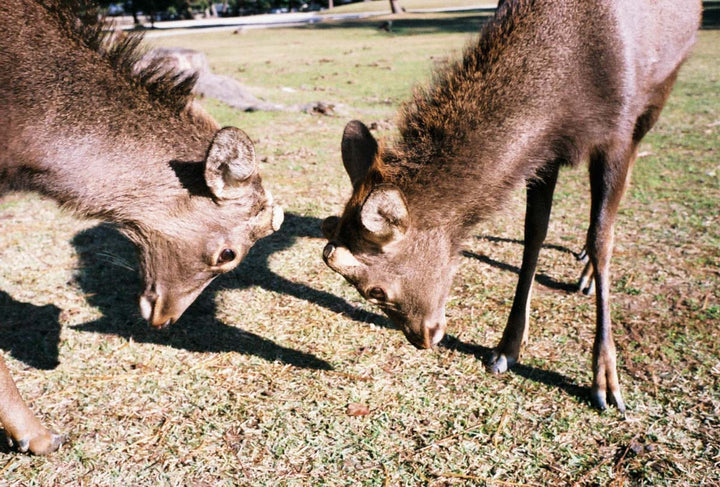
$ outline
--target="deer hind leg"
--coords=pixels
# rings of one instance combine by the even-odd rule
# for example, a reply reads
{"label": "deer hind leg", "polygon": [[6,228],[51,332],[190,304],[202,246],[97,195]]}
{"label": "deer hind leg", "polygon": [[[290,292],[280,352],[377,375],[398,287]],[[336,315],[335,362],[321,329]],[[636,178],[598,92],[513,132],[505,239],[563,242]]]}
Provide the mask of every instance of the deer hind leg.
{"label": "deer hind leg", "polygon": [[62,436],[44,427],[23,401],[5,364],[4,359],[0,355],[0,422],[4,427],[9,440],[11,444],[15,443],[20,451],[24,452],[29,451],[35,454],[47,454],[57,450],[63,440]]}
{"label": "deer hind leg", "polygon": [[[643,114],[637,119],[633,130],[632,139],[632,155],[630,164],[628,164],[627,173],[625,177],[625,188],[629,184],[632,166],[635,158],[637,147],[642,139],[657,121],[664,105],[671,92],[673,86],[678,74],[678,69],[657,88],[651,103],[648,106]],[[589,257],[587,245],[581,252],[577,259],[585,265],[578,282],[578,291],[586,295],[593,295],[595,292],[595,269],[591,260]]]}
{"label": "deer hind leg", "polygon": [[489,365],[490,371],[494,373],[503,373],[517,362],[522,345],[527,342],[529,326],[528,327],[531,294],[539,252],[546,236],[552,204],[552,200],[559,169],[559,164],[553,164],[543,176],[543,179],[529,182],[527,188],[527,197],[525,221],[523,258],[513,303],[507,324],[500,342],[494,350]]}
{"label": "deer hind leg", "polygon": [[590,296],[595,293],[594,268],[588,255],[587,248],[585,246],[577,258],[581,263],[585,264],[584,270],[582,272],[578,284],[578,291],[583,294]]}
{"label": "deer hind leg", "polygon": [[620,412],[625,413],[625,406],[621,393],[618,378],[616,362],[616,353],[611,328],[609,297],[610,289],[610,263],[614,241],[614,224],[618,208],[627,185],[631,168],[637,154],[637,144],[633,142],[629,147],[616,153],[608,151],[599,151],[592,156],[590,162],[590,179],[592,196],[590,226],[587,239],[587,251],[590,262],[594,269],[594,277],[596,293],[596,330],[592,358],[593,380],[591,391],[592,404],[601,410],[606,408],[608,400],[616,406]]}
{"label": "deer hind leg", "polygon": [[[588,251],[588,246],[586,245],[577,257],[578,260],[585,265],[578,282],[578,292],[588,296],[591,296],[595,294],[595,286],[596,282],[595,275],[595,267]],[[631,175],[630,167],[629,166],[625,178],[625,182],[623,188],[626,188],[629,183]],[[633,154],[633,161],[635,156]]]}

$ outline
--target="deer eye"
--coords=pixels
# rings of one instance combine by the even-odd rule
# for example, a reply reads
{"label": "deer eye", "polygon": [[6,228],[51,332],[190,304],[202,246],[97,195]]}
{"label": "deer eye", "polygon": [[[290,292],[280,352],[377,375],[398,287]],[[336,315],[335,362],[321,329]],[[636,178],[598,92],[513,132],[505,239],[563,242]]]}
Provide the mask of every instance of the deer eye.
{"label": "deer eye", "polygon": [[387,297],[385,292],[382,288],[378,287],[372,287],[367,293],[367,294],[369,298],[377,301],[382,302],[386,301]]}
{"label": "deer eye", "polygon": [[218,265],[234,261],[236,258],[236,253],[232,249],[226,248],[222,250],[218,256],[218,261],[217,263]]}

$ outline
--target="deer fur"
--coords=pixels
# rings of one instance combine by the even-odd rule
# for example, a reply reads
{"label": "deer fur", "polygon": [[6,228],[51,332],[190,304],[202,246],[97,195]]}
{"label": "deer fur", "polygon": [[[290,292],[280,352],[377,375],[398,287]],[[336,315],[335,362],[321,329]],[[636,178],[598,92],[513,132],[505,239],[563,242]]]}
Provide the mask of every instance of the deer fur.
{"label": "deer fur", "polygon": [[583,289],[592,281],[597,289],[596,337],[593,352],[592,403],[604,409],[608,399],[624,412],[616,368],[616,356],[610,328],[609,295],[609,262],[612,250],[614,220],[641,139],[654,124],[670,92],[679,69],[693,45],[700,18],[700,0],[507,0],[460,58],[436,73],[430,85],[418,87],[399,113],[399,137],[391,147],[382,149],[362,122],[352,121],[345,128],[342,145],[343,162],[354,189],[341,217],[328,217],[322,225],[329,242],[322,254],[326,263],[352,283],[364,297],[379,305],[418,348],[430,348],[441,340],[446,330],[445,305],[457,264],[460,247],[473,228],[502,208],[514,187],[527,185],[525,247],[517,289],[505,332],[488,365],[492,372],[501,373],[518,361],[521,346],[527,339],[530,296],[538,254],[546,233],[559,168],[589,161],[592,204],[586,246],[590,263],[583,273]]}
{"label": "deer fur", "polygon": [[[195,78],[168,72],[156,63],[135,74],[132,69],[142,54],[139,36],[128,36],[113,45],[104,42],[102,22],[78,18],[76,12],[92,13],[87,4],[71,0],[10,0],[0,3],[0,148],[0,191],[31,190],[48,196],[79,215],[114,222],[137,245],[142,282],[140,312],[155,327],[171,325],[214,278],[235,268],[255,241],[279,228],[283,213],[262,185],[251,139],[238,128],[220,126],[194,103],[190,94]],[[0,363],[0,419],[9,437],[23,449],[38,454],[51,452],[59,446],[61,437],[42,426],[21,399],[4,363]]]}

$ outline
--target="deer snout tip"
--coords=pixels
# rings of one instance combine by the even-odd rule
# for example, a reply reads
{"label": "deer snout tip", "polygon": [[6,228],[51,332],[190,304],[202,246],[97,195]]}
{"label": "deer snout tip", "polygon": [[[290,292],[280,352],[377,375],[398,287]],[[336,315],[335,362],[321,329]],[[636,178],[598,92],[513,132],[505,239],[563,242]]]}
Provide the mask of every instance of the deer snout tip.
{"label": "deer snout tip", "polygon": [[435,346],[444,338],[445,332],[445,326],[442,322],[434,327],[428,329],[429,341],[430,345],[429,349]]}
{"label": "deer snout tip", "polygon": [[430,325],[424,325],[421,333],[405,332],[406,336],[412,345],[419,349],[430,349],[437,345],[444,337],[446,326],[444,322],[441,322]]}
{"label": "deer snout tip", "polygon": [[151,322],[151,325],[157,329],[163,329],[168,327],[173,324],[175,320],[172,318],[168,318],[167,320],[163,321],[155,322]]}
{"label": "deer snout tip", "polygon": [[176,321],[176,317],[166,315],[162,314],[160,307],[160,299],[156,292],[149,292],[142,295],[139,301],[140,311],[143,318],[152,326],[158,329],[166,328]]}

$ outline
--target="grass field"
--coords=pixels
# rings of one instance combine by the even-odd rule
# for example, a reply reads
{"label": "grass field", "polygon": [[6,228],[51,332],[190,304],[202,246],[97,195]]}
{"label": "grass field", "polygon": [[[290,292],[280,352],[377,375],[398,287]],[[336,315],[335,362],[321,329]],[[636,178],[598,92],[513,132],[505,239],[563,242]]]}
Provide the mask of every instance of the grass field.
{"label": "grass field", "polygon": [[[70,440],[50,457],[30,457],[0,446],[0,486],[88,485],[408,486],[421,485],[720,485],[720,220],[718,216],[720,186],[720,30],[703,30],[659,123],[646,138],[619,218],[613,272],[613,314],[621,380],[629,410],[625,420],[613,408],[601,415],[588,404],[594,300],[569,291],[582,269],[573,254],[583,247],[589,211],[586,170],[562,171],[548,240],[539,265],[529,341],[519,365],[502,377],[488,375],[482,363],[502,332],[509,309],[522,250],[523,191],[517,190],[508,208],[469,237],[448,308],[449,335],[436,350],[419,352],[320,259],[324,242],[318,228],[323,217],[339,213],[351,189],[338,155],[342,128],[352,117],[377,123],[379,137],[392,137],[396,107],[447,55],[462,47],[483,19],[477,14],[412,14],[393,21],[394,33],[379,32],[376,21],[247,32],[239,36],[226,32],[156,39],[154,44],[187,46],[207,53],[213,71],[234,76],[269,101],[291,104],[320,100],[337,105],[334,117],[285,112],[240,113],[209,99],[202,102],[221,123],[242,127],[255,140],[265,183],[287,211],[282,230],[257,244],[237,271],[214,282],[175,326],[161,332],[150,330],[138,313],[136,263],[131,245],[109,226],[76,219],[36,195],[10,194],[0,201],[0,348],[31,407]],[[348,415],[350,404],[367,407],[367,415]]]}

